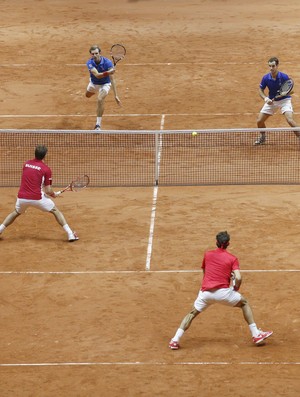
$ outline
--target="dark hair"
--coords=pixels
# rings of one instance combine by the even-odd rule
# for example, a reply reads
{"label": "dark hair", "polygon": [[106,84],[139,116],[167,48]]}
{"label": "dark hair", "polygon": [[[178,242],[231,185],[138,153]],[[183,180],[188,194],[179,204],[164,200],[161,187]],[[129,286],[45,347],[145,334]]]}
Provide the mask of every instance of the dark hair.
{"label": "dark hair", "polygon": [[218,248],[226,249],[228,247],[230,239],[230,236],[227,231],[222,231],[224,232],[219,232],[216,236],[216,244]]}
{"label": "dark hair", "polygon": [[44,145],[37,145],[35,149],[35,158],[39,160],[43,160],[46,155],[48,150],[46,146]]}
{"label": "dark hair", "polygon": [[279,59],[276,57],[272,57],[268,60],[268,64],[269,63],[275,62],[277,66],[279,63]]}
{"label": "dark hair", "polygon": [[92,45],[89,50],[90,54],[93,50],[94,51],[98,49],[100,54],[101,52],[101,50],[99,46],[97,45]]}

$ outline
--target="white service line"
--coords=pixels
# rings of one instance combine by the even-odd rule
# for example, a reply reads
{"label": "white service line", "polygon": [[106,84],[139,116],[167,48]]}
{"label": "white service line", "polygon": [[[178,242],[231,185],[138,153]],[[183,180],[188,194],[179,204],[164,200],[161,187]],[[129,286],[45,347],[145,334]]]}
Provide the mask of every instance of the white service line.
{"label": "white service line", "polygon": [[197,362],[173,362],[175,363],[167,362],[138,362],[120,362],[63,362],[57,363],[53,362],[45,363],[0,363],[0,367],[33,367],[74,366],[183,366],[187,365],[192,366],[214,366],[237,365],[257,365],[274,366],[299,365],[300,362],[281,362],[277,361],[273,362],[220,362],[209,361]]}
{"label": "white service line", "polygon": [[[151,264],[152,250],[153,243],[154,229],[155,224],[156,210],[158,191],[158,185],[154,186],[152,203],[151,216],[150,227],[148,243],[147,252],[146,263],[145,267],[146,271],[150,271]],[[157,162],[158,164],[157,179],[159,175],[160,165],[161,152],[162,144],[162,136],[160,133],[159,139],[160,139],[158,147],[158,157]],[[164,129],[165,116],[164,113],[161,117],[160,130]]]}
{"label": "white service line", "polygon": [[[182,270],[178,270],[174,269],[170,270],[153,270],[147,269],[145,270],[101,270],[95,271],[91,270],[83,271],[0,271],[0,275],[92,275],[115,274],[144,274],[150,273],[155,274],[155,273],[159,274],[188,273],[202,273],[202,269],[198,269],[190,270],[192,269]],[[242,273],[285,273],[283,272],[291,273],[295,273],[300,272],[300,269],[252,269],[250,270],[242,270]],[[177,267],[175,265],[171,267]]]}
{"label": "white service line", "polygon": [[[247,116],[252,116],[258,113],[244,112],[240,113],[238,112],[230,113],[232,112],[226,113],[166,113],[163,115],[159,113],[142,114],[136,113],[137,114],[132,113],[126,114],[106,114],[105,117],[155,117],[176,116],[208,116],[240,116],[238,115]],[[95,117],[94,115],[88,114],[80,114],[26,114],[0,114],[0,118],[49,118],[70,117]],[[295,114],[299,114],[296,111]]]}
{"label": "white service line", "polygon": [[[194,66],[201,65],[218,65],[221,63],[218,61],[210,61],[188,62],[179,62],[175,61],[173,62],[155,62],[151,63],[147,62],[143,63],[127,63],[123,62],[123,66],[162,66],[173,66],[177,67],[179,65],[196,65]],[[6,64],[2,63],[4,64],[0,64],[0,67],[6,68],[6,67],[10,68],[15,67],[26,67],[35,68],[44,67],[44,63],[38,64],[40,63],[22,63]],[[222,65],[255,65],[255,62],[226,62],[222,61]],[[86,67],[85,63],[68,63],[63,66],[72,67]],[[286,65],[292,62],[285,62]],[[54,63],[52,66],[57,67]]]}
{"label": "white service line", "polygon": [[[166,113],[163,115],[159,113],[152,113],[148,114],[140,113],[116,114],[105,114],[105,117],[158,117],[205,117],[209,116],[220,117],[243,116],[250,116],[252,117],[258,113],[254,112],[219,112],[217,113]],[[82,114],[76,113],[78,114],[0,114],[0,118],[6,119],[10,119],[31,118],[60,118],[64,117],[85,118],[90,118],[95,117],[95,115],[89,114]],[[294,112],[295,115],[299,115],[299,112]]]}

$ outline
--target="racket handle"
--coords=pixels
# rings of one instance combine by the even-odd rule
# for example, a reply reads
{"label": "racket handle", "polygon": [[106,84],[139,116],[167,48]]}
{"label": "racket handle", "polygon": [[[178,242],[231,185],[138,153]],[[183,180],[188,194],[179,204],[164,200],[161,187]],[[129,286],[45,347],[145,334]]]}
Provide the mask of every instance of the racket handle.
{"label": "racket handle", "polygon": [[56,196],[58,196],[65,192],[66,190],[70,190],[70,186],[72,185],[68,185],[68,186],[61,190],[56,192]]}

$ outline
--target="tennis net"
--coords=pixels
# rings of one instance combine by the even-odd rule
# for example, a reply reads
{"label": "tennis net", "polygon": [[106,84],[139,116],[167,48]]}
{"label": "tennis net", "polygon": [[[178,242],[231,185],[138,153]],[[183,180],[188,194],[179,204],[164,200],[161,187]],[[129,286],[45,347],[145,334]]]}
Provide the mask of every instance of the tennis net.
{"label": "tennis net", "polygon": [[0,130],[0,187],[19,186],[23,162],[34,157],[34,149],[37,144],[46,144],[49,150],[45,161],[52,169],[54,186],[65,186],[75,177],[82,174],[89,174],[91,182],[89,186],[100,187],[112,186],[195,185],[260,184],[300,184],[300,141],[295,135],[296,129],[271,128],[265,130],[267,139],[265,145],[253,145],[259,135],[260,129],[196,130],[198,136],[193,136],[191,130],[169,131],[104,131],[97,133],[92,131],[42,130]]}

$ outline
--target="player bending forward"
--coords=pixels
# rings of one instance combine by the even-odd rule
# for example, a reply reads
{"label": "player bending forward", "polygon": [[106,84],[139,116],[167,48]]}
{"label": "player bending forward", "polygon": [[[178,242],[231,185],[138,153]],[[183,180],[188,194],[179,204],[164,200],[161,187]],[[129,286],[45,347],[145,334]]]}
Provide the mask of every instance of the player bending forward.
{"label": "player bending forward", "polygon": [[117,93],[116,82],[114,76],[115,70],[111,61],[101,55],[101,48],[97,45],[91,46],[89,51],[92,57],[86,62],[89,72],[90,76],[90,80],[86,90],[86,97],[89,98],[95,94],[97,94],[97,113],[96,124],[94,129],[97,131],[101,131],[102,118],[104,111],[105,100],[112,86],[114,93],[116,102],[121,107],[121,102],[119,98]]}
{"label": "player bending forward", "polygon": [[21,182],[14,211],[8,215],[0,226],[0,236],[6,228],[13,223],[17,217],[24,213],[28,207],[34,207],[42,211],[52,213],[57,221],[63,228],[67,234],[69,242],[73,242],[79,239],[75,232],[72,231],[66,221],[63,214],[58,209],[53,202],[48,196],[55,198],[57,195],[52,188],[52,171],[43,161],[48,151],[47,147],[43,145],[38,145],[35,149],[35,158],[24,162]]}
{"label": "player bending forward", "polygon": [[[183,319],[175,335],[169,343],[169,347],[174,350],[179,349],[179,340],[190,326],[194,318],[200,313],[214,303],[218,303],[234,307],[238,307],[242,309],[244,317],[249,326],[253,342],[258,345],[263,343],[265,339],[271,336],[273,332],[269,331],[264,332],[256,327],[250,305],[247,301],[238,291],[242,281],[240,272],[238,259],[233,255],[226,251],[230,240],[230,235],[225,231],[217,234],[216,241],[217,249],[206,252],[203,259],[202,266],[204,275],[201,289],[196,300],[195,300],[193,309]],[[230,281],[232,273],[235,281],[234,287],[230,287]]]}
{"label": "player bending forward", "polygon": [[[270,72],[264,75],[259,86],[259,95],[265,102],[259,113],[257,120],[257,128],[266,128],[265,122],[269,117],[274,115],[279,108],[284,116],[290,127],[298,127],[293,117],[293,109],[291,95],[292,94],[276,99],[276,96],[279,91],[282,84],[289,79],[288,75],[279,71],[279,59],[276,57],[271,57],[268,62]],[[253,143],[256,145],[263,145],[266,141],[266,133],[262,131],[258,139]],[[300,139],[300,135],[299,131],[295,131],[295,135]],[[267,87],[268,89],[268,95],[264,92]]]}

